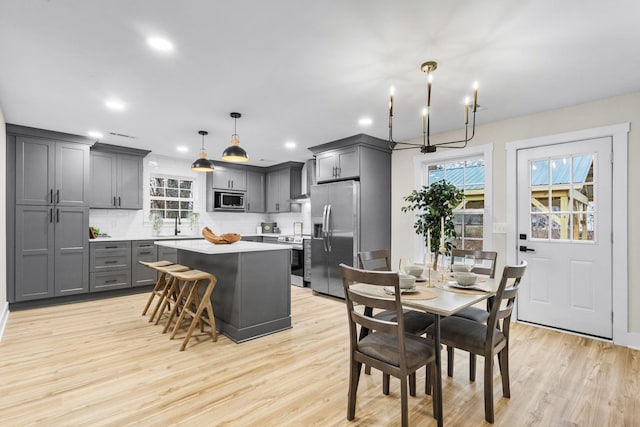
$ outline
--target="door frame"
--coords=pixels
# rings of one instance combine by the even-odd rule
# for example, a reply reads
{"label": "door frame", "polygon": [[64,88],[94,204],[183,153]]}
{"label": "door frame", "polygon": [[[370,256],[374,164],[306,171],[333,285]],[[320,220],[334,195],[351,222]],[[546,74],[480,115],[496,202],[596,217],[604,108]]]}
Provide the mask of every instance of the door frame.
{"label": "door frame", "polygon": [[[637,347],[640,343],[634,343],[628,328],[628,227],[627,223],[628,215],[628,167],[627,163],[629,122],[612,125],[514,141],[505,144],[506,154],[507,183],[506,206],[517,206],[517,150],[611,136],[614,166],[612,173],[612,299],[613,320],[612,325],[613,343],[620,345]],[[517,263],[517,209],[507,209],[507,234],[506,239],[507,251],[507,263],[512,264]]]}

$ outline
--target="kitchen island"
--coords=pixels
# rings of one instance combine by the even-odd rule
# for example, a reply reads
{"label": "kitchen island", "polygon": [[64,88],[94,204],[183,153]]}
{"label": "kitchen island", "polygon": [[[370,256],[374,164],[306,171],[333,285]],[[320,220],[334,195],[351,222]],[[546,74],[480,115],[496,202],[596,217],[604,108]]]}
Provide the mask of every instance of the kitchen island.
{"label": "kitchen island", "polygon": [[235,342],[241,342],[286,329],[291,328],[290,261],[291,247],[287,245],[239,241],[233,244],[215,245],[205,240],[180,240],[176,241],[156,241],[155,245],[178,249],[178,263],[196,269],[208,272],[217,277],[217,283],[211,298],[214,311],[217,329]]}

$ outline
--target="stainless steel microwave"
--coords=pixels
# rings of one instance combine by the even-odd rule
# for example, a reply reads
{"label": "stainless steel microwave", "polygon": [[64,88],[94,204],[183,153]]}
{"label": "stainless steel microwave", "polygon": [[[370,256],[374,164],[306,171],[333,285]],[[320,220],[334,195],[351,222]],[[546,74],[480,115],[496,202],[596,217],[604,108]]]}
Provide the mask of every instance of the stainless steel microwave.
{"label": "stainless steel microwave", "polygon": [[214,191],[214,210],[237,210],[244,211],[245,207],[245,193],[241,192],[218,191]]}

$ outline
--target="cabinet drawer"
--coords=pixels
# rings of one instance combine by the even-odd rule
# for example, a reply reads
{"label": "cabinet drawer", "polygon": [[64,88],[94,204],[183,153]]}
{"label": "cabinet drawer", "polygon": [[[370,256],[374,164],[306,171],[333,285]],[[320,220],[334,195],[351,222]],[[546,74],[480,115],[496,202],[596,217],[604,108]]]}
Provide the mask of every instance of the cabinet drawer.
{"label": "cabinet drawer", "polygon": [[155,284],[157,279],[157,274],[155,270],[140,264],[140,261],[147,262],[153,262],[158,260],[157,255],[158,251],[157,248],[152,241],[134,241],[132,244],[132,248],[131,279],[132,287]]}
{"label": "cabinet drawer", "polygon": [[95,292],[106,291],[116,289],[129,288],[131,287],[130,278],[130,270],[120,270],[118,271],[94,272],[90,273],[90,280],[89,282],[90,292]]}
{"label": "cabinet drawer", "polygon": [[103,271],[128,269],[131,264],[131,242],[115,242],[113,243],[92,243],[90,247],[90,272],[98,272]]}

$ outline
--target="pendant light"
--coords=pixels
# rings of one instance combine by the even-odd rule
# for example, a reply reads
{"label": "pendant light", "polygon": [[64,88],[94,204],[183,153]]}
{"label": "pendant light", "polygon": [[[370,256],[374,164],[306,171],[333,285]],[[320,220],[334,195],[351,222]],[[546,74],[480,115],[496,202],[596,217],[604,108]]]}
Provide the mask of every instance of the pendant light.
{"label": "pendant light", "polygon": [[247,155],[246,151],[239,146],[239,138],[236,132],[236,125],[237,119],[241,117],[241,113],[233,112],[229,114],[234,120],[234,133],[232,137],[231,145],[225,149],[222,155],[222,160],[229,162],[247,162],[249,159]]}
{"label": "pendant light", "polygon": [[199,158],[194,161],[191,166],[191,170],[198,172],[214,172],[214,167],[212,161],[207,159],[207,155],[206,151],[204,147],[204,136],[209,132],[201,130],[197,132],[202,136],[202,146],[200,151]]}

